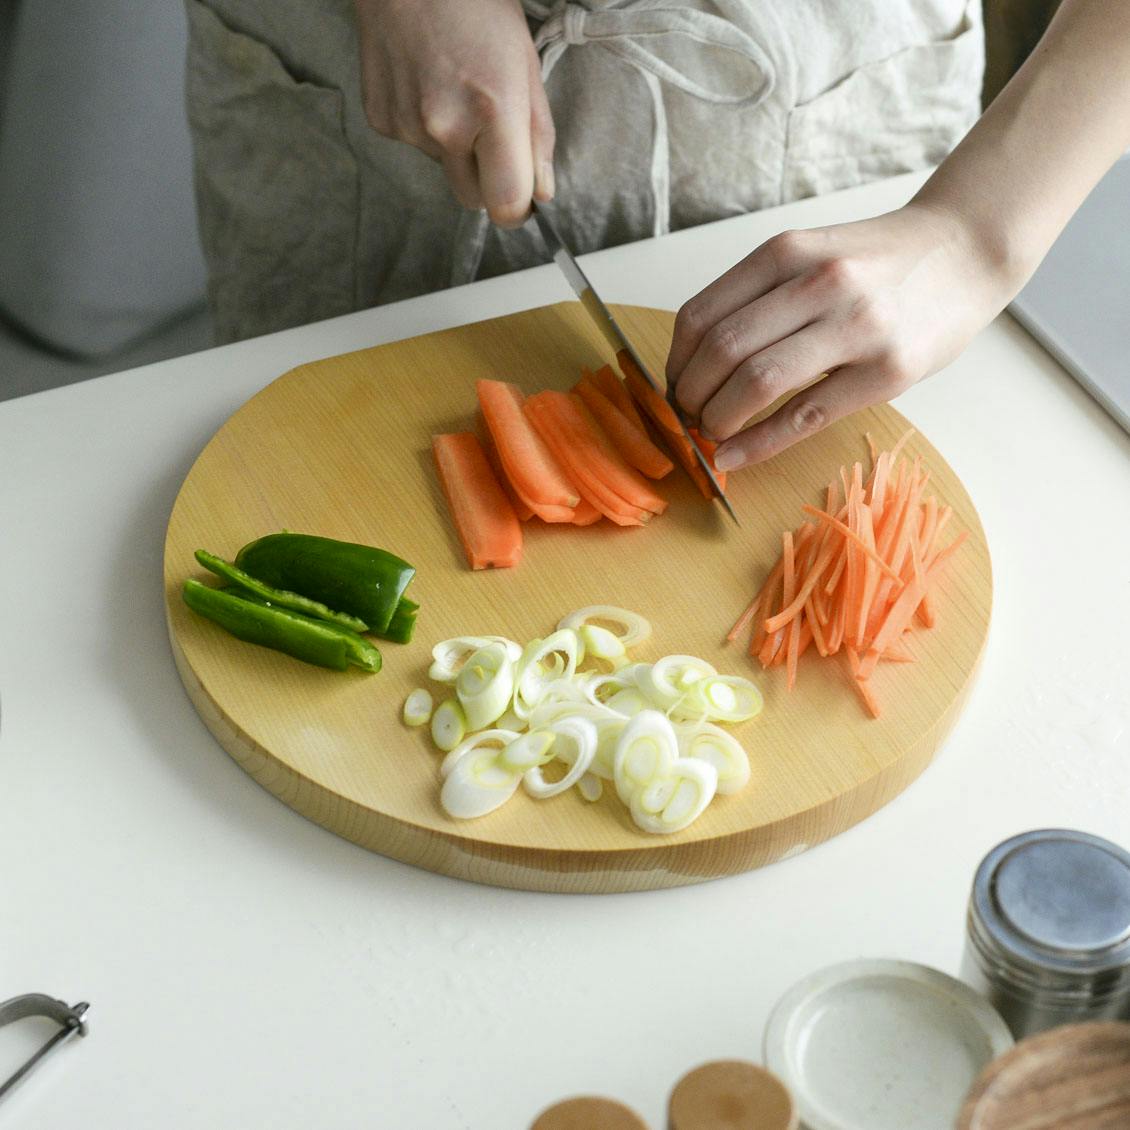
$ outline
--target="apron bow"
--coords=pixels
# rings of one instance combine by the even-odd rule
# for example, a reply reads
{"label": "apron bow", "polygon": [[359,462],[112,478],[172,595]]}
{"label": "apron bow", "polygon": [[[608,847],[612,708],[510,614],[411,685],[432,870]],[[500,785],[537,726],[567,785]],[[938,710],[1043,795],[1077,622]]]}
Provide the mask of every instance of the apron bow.
{"label": "apron bow", "polygon": [[[669,228],[670,206],[670,165],[668,132],[663,90],[665,84],[708,103],[733,106],[756,105],[768,97],[774,87],[774,71],[768,56],[756,41],[730,20],[699,9],[673,5],[671,0],[629,0],[614,8],[591,10],[575,0],[556,0],[551,4],[525,0],[523,6],[529,15],[542,21],[534,40],[542,61],[542,78],[545,83],[565,51],[571,47],[594,46],[617,56],[641,75],[650,93],[653,111],[653,134],[650,178],[654,207],[654,235],[665,234]],[[666,36],[681,36],[706,48],[728,51],[740,61],[739,79],[723,80],[715,90],[673,66],[646,45],[647,41]]]}

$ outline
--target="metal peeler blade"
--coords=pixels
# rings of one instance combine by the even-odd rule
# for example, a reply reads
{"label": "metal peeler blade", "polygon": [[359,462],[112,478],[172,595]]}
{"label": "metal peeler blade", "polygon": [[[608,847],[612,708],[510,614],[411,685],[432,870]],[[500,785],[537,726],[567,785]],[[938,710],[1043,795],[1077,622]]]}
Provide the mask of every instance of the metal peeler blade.
{"label": "metal peeler blade", "polygon": [[24,1079],[52,1052],[74,1035],[85,1036],[87,1031],[84,1017],[90,1006],[86,1001],[72,1006],[43,994],[31,993],[0,1002],[0,1027],[35,1015],[44,1017],[60,1024],[60,1029],[10,1077],[0,1085],[0,1100]]}

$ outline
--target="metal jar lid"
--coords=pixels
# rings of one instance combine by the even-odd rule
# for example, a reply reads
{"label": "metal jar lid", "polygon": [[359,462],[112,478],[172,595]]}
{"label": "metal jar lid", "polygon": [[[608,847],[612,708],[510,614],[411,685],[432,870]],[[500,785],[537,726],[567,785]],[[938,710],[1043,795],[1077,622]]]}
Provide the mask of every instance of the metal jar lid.
{"label": "metal jar lid", "polygon": [[987,855],[976,873],[970,905],[970,936],[983,961],[1005,968],[1014,981],[1070,991],[1085,981],[1105,995],[1124,991],[1130,984],[1130,853],[1105,839],[1072,830],[1046,829],[1021,834],[1002,843]]}

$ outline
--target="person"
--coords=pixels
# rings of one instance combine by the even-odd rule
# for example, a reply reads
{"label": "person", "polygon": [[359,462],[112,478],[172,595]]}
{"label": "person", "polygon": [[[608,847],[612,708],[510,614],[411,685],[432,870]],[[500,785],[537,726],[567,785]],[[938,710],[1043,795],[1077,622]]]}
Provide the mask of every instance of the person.
{"label": "person", "polygon": [[680,405],[719,446],[716,463],[727,471],[764,460],[853,410],[891,398],[951,361],[1017,292],[1084,197],[1130,142],[1130,7],[1093,0],[1064,0],[1038,47],[982,115],[978,104],[983,55],[979,0],[801,0],[782,6],[742,0],[555,0],[325,0],[314,19],[298,0],[189,0],[188,87],[201,227],[220,337],[230,340],[539,263],[544,255],[526,220],[532,200],[553,201],[566,238],[580,253],[934,164],[938,168],[905,207],[868,220],[775,236],[681,306],[666,368]]}

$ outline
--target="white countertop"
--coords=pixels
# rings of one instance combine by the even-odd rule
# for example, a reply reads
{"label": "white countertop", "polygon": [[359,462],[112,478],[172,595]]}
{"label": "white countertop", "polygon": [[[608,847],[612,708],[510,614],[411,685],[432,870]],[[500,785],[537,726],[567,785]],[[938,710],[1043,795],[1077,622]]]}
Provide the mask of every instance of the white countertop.
{"label": "white countertop", "polygon": [[[1039,826],[1072,826],[1130,845],[1130,523],[1130,440],[1007,315],[995,320],[946,371],[903,395],[898,404],[960,473],[981,513],[992,553],[996,588],[993,624],[978,683],[955,730],[925,774],[887,808],[845,834],[801,856],[750,874],[659,893],[585,897],[521,893],[453,881],[370,854],[305,821],[254,783],[222,752],[193,711],[175,672],[164,627],[161,560],[165,525],[177,489],[206,439],[254,392],[299,362],[569,298],[555,267],[545,267],[0,404],[0,999],[31,991],[91,1002],[89,1039],[64,1048],[0,1107],[4,1127],[393,1128],[523,1130],[544,1105],[578,1092],[605,1094],[629,1103],[660,1129],[669,1089],[686,1069],[715,1057],[760,1059],[762,1030],[772,1004],[795,980],[823,965],[864,956],[905,958],[957,972],[968,888],[980,857],[1004,837]],[[592,255],[585,264],[608,299],[673,308],[775,231],[861,217],[901,204],[922,179],[915,175]],[[0,1079],[43,1036],[0,1029]]]}

